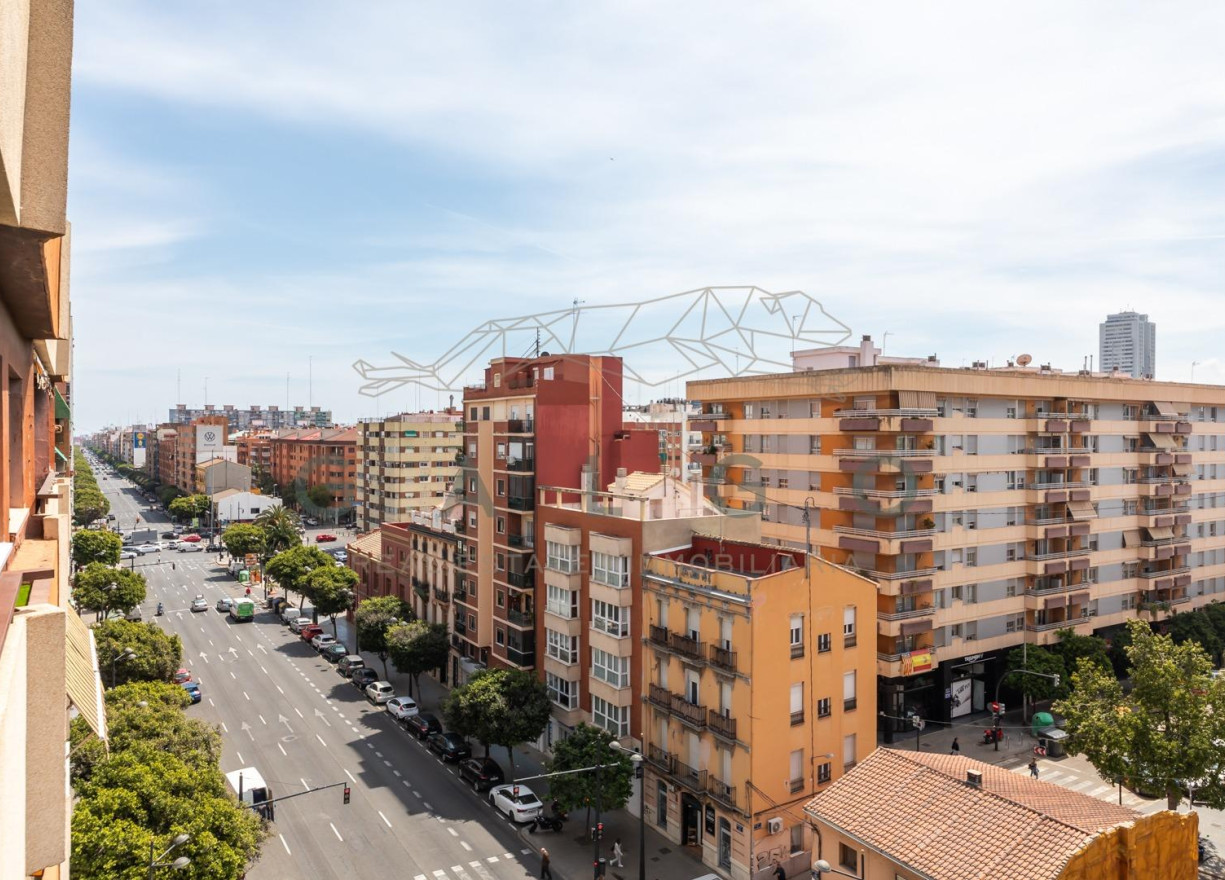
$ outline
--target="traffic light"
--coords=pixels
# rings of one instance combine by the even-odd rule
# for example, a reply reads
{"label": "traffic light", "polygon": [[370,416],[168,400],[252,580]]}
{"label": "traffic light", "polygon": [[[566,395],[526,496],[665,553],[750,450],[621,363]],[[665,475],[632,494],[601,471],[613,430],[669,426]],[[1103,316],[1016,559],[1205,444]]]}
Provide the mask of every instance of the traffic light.
{"label": "traffic light", "polygon": [[350,804],[351,790],[347,784],[343,789],[343,803],[346,805]]}
{"label": "traffic light", "polygon": [[604,832],[604,824],[601,822],[596,825],[596,840],[602,840]]}

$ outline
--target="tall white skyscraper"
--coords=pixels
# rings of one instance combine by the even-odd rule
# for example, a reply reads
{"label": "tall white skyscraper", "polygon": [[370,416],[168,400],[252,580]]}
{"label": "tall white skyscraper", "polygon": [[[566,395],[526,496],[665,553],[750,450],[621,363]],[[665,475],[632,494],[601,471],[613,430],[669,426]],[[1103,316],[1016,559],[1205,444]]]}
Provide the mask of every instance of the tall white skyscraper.
{"label": "tall white skyscraper", "polygon": [[1136,378],[1155,377],[1155,339],[1156,325],[1150,322],[1147,315],[1128,311],[1109,315],[1104,323],[1099,325],[1099,369],[1106,371],[1116,368]]}

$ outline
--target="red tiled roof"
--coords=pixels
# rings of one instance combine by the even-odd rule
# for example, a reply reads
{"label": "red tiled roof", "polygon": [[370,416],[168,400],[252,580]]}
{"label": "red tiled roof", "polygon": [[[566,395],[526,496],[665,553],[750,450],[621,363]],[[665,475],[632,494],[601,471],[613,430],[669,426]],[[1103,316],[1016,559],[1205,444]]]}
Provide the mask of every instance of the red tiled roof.
{"label": "red tiled roof", "polygon": [[[1057,877],[1069,858],[1101,831],[1139,819],[1135,811],[966,757],[879,749],[807,804],[805,811],[918,872],[945,880],[1042,880]],[[966,771],[973,769],[983,773],[982,789],[967,784]]]}

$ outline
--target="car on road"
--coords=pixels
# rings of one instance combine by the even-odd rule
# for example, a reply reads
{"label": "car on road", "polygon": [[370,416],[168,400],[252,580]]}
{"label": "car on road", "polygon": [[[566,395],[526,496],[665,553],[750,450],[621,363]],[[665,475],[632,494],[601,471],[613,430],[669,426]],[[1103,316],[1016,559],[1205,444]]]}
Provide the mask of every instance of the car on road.
{"label": "car on road", "polygon": [[335,664],[342,658],[348,655],[348,647],[340,643],[336,643],[329,646],[320,652],[324,659],[331,663]]}
{"label": "car on road", "polygon": [[313,517],[306,517],[302,520],[305,524],[313,527],[319,525],[318,520]]}
{"label": "car on road", "polygon": [[209,543],[205,549],[209,552],[220,552],[223,550],[223,546],[218,543]]}
{"label": "car on road", "polygon": [[352,672],[350,679],[351,683],[360,691],[364,693],[366,687],[379,680],[377,672],[369,667],[360,667]]}
{"label": "car on road", "polygon": [[217,611],[228,612],[234,600],[228,597],[223,597],[217,600],[215,607]]}
{"label": "car on road", "polygon": [[443,761],[456,762],[471,757],[471,749],[466,739],[456,732],[449,731],[445,732],[436,732],[431,735],[427,742],[429,749],[439,755]]}
{"label": "car on road", "polygon": [[191,612],[202,612],[207,610],[208,604],[204,597],[201,595],[195,598],[192,602],[190,608]]}
{"label": "car on road", "polygon": [[146,543],[134,547],[133,549],[137,554],[146,555],[156,553],[160,551],[160,546],[155,544]]}
{"label": "car on road", "polygon": [[356,669],[365,667],[364,659],[359,655],[355,654],[351,654],[339,659],[337,666],[337,671],[342,675],[349,678]]}
{"label": "car on road", "polygon": [[320,533],[315,536],[315,542],[318,543],[332,542],[337,540],[336,536],[328,533]]}
{"label": "car on road", "polygon": [[311,639],[311,644],[317,651],[321,652],[331,644],[335,644],[336,640],[333,635],[321,632]]}
{"label": "car on road", "polygon": [[442,728],[440,721],[436,716],[430,713],[419,713],[401,720],[406,730],[420,739],[425,739],[434,733],[441,732]]}
{"label": "car on road", "polygon": [[459,774],[461,779],[471,784],[474,790],[480,792],[505,783],[505,774],[501,767],[491,758],[470,758],[461,762],[459,766]]}
{"label": "car on road", "polygon": [[177,540],[168,540],[163,546],[168,550],[175,550],[180,546],[180,542]]}
{"label": "car on road", "polygon": [[192,674],[187,668],[179,668],[174,675],[174,682],[177,684],[181,684],[192,681]]}
{"label": "car on road", "polygon": [[489,793],[489,802],[499,812],[503,813],[513,822],[521,824],[537,818],[542,814],[543,805],[539,798],[525,785],[517,784],[504,784],[493,787]]}
{"label": "car on road", "polygon": [[124,550],[119,554],[119,558],[121,561],[128,560],[133,560],[139,555],[135,552],[130,550]]}
{"label": "car on road", "polygon": [[309,644],[314,637],[322,633],[322,625],[311,623],[300,628],[299,633],[301,640]]}
{"label": "car on road", "polygon": [[313,620],[309,617],[298,617],[290,622],[289,627],[294,633],[300,633],[302,628],[313,623]]}
{"label": "car on road", "polygon": [[180,684],[190,697],[193,704],[201,702],[202,696],[201,688],[199,683],[194,681],[190,681]]}
{"label": "car on road", "polygon": [[344,550],[337,550],[333,555],[338,563],[343,563],[347,562],[347,552]]}
{"label": "car on road", "polygon": [[364,688],[367,699],[377,705],[385,704],[395,697],[394,687],[388,681],[376,681]]}
{"label": "car on road", "polygon": [[202,544],[198,543],[179,543],[177,547],[178,552],[183,553],[202,552],[204,548]]}
{"label": "car on road", "polygon": [[413,715],[418,714],[419,709],[416,703],[411,697],[405,696],[398,696],[387,701],[386,707],[389,714],[394,718],[398,720],[402,720]]}
{"label": "car on road", "polygon": [[182,535],[180,538],[181,541],[185,541],[191,543],[196,543],[202,541],[201,535],[192,533],[194,534],[190,534]]}
{"label": "car on road", "polygon": [[143,616],[140,606],[135,606],[126,613],[125,618],[127,621],[136,622],[142,622]]}
{"label": "car on road", "polygon": [[161,533],[160,537],[163,539],[173,539],[178,537],[174,531],[167,531]]}

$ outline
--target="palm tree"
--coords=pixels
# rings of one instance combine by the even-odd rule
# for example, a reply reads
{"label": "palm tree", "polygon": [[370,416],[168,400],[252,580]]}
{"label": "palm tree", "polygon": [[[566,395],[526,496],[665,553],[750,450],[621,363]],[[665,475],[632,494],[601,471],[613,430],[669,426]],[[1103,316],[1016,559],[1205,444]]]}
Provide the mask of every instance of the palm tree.
{"label": "palm tree", "polygon": [[267,509],[259,514],[253,522],[265,532],[265,560],[283,551],[302,544],[297,530],[299,523],[297,514],[282,506],[276,506]]}

